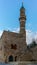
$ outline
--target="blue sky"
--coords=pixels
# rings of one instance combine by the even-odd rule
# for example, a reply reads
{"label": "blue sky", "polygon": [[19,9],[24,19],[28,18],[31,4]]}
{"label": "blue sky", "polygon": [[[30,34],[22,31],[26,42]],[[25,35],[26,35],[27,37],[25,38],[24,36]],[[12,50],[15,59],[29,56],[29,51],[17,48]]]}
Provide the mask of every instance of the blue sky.
{"label": "blue sky", "polygon": [[37,0],[0,0],[0,30],[9,30],[7,29],[12,30],[15,28],[18,28],[19,27],[19,23],[20,23],[18,19],[19,19],[20,14],[20,10],[19,12],[21,5],[22,7],[22,1],[24,1],[24,6],[26,10],[26,18],[27,16],[26,25],[26,29],[29,29],[33,31],[34,32],[36,32],[37,30]]}
{"label": "blue sky", "polygon": [[3,30],[7,30],[14,31],[18,32],[16,31],[18,30],[20,25],[18,24],[20,24],[19,20],[20,14],[20,9],[22,5],[22,1],[23,1],[25,9],[26,9],[26,19],[27,17],[26,24],[27,35],[27,39],[30,39],[26,41],[30,42],[29,41],[33,38],[31,37],[34,37],[34,33],[36,33],[36,34],[35,38],[37,35],[37,0],[0,0],[0,36],[2,31]]}

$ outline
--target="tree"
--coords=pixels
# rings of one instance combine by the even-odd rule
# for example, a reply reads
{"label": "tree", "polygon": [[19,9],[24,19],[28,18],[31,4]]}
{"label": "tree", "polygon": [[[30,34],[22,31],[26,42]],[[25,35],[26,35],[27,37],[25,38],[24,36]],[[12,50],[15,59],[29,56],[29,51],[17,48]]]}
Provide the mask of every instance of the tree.
{"label": "tree", "polygon": [[37,45],[35,40],[33,40],[32,43],[30,43],[27,47],[27,48],[31,48],[36,46]]}

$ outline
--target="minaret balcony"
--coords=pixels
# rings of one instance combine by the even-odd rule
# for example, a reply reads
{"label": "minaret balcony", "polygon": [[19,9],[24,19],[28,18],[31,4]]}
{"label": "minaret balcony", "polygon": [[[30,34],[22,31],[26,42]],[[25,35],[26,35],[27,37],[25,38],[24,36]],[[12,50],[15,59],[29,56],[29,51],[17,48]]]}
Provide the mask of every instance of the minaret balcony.
{"label": "minaret balcony", "polygon": [[18,19],[20,20],[24,20],[25,22],[26,18],[24,15],[22,18],[22,16]]}

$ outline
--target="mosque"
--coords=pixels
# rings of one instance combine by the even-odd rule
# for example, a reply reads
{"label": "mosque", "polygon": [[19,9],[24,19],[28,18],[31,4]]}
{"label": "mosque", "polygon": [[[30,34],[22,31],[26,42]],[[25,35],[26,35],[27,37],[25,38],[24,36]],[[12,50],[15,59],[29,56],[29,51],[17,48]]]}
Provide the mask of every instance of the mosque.
{"label": "mosque", "polygon": [[0,39],[0,62],[10,62],[23,61],[37,61],[37,46],[33,48],[29,48],[27,47],[26,38],[26,32],[25,28],[26,20],[25,7],[24,9],[23,3],[20,9],[20,15],[19,19],[20,25],[20,29],[19,33],[12,32],[8,31],[3,31],[3,33]]}

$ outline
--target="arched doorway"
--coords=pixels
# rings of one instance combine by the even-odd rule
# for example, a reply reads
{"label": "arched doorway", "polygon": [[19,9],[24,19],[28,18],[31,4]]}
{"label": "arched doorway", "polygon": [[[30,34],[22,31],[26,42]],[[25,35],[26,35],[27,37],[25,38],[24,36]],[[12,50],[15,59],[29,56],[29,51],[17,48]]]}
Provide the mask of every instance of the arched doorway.
{"label": "arched doorway", "polygon": [[9,57],[9,62],[12,62],[13,60],[13,56],[11,54]]}

